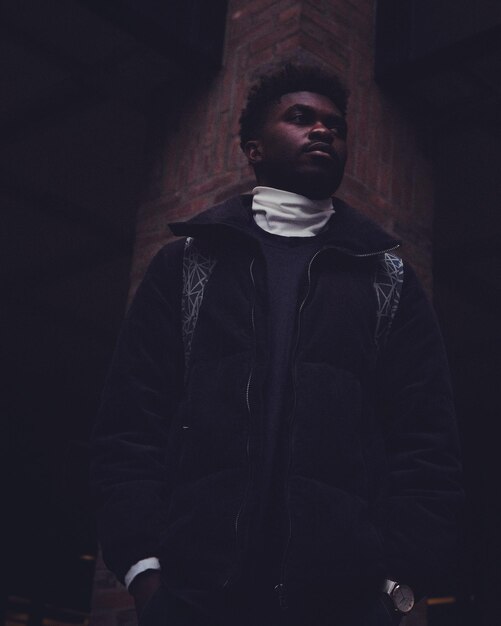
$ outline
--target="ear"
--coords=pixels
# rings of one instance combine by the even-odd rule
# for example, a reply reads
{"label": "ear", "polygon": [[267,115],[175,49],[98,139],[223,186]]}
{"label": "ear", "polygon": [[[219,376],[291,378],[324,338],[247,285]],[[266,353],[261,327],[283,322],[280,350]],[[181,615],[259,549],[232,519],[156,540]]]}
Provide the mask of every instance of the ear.
{"label": "ear", "polygon": [[262,150],[261,142],[258,140],[250,140],[245,144],[244,148],[244,152],[247,158],[250,165],[255,165],[261,162],[263,157]]}

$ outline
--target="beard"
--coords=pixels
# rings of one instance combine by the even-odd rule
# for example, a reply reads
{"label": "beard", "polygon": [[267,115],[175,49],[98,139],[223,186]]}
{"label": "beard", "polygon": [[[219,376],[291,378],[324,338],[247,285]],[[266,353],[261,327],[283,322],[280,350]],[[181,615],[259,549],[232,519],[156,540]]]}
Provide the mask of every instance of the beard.
{"label": "beard", "polygon": [[295,167],[289,163],[280,162],[276,163],[264,162],[255,167],[255,173],[258,184],[296,193],[314,200],[319,200],[331,197],[338,189],[343,179],[345,164],[335,152],[329,160],[322,156],[310,156],[307,162],[299,164]]}

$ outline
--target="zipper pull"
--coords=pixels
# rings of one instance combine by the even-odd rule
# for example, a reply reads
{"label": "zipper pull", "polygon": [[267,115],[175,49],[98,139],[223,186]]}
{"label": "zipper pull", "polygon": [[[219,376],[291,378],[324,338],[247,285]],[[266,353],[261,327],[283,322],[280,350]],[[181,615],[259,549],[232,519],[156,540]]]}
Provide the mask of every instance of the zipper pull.
{"label": "zipper pull", "polygon": [[284,610],[288,608],[286,597],[286,589],[284,584],[282,583],[281,583],[276,585],[274,589],[277,593],[279,598],[279,605],[282,610]]}

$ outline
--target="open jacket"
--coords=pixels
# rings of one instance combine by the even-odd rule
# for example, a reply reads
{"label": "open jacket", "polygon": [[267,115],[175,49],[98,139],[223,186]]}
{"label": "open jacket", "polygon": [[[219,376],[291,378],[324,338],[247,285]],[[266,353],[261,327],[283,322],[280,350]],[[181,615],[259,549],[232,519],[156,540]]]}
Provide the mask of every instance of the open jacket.
{"label": "open jacket", "polygon": [[[310,602],[326,603],[377,588],[384,578],[405,582],[424,594],[449,566],[456,544],[462,497],[458,444],[446,358],[434,314],[411,269],[405,264],[399,304],[383,345],[377,341],[378,311],[375,276],[383,253],[399,244],[340,200],[334,200],[335,213],[324,231],[317,236],[318,249],[309,263],[299,298],[286,415],[286,451],[282,458],[283,494],[279,562],[270,564],[276,574],[276,586],[283,606]],[[109,374],[93,439],[92,481],[104,559],[120,580],[132,564],[151,555],[160,558],[164,582],[173,593],[200,607],[216,607],[227,601],[242,575],[250,546],[256,544],[250,515],[260,498],[259,455],[265,423],[262,402],[268,355],[266,280],[264,265],[250,227],[250,197],[235,197],[171,228],[175,235],[190,236],[217,261],[205,290],[185,372],[181,306],[183,239],[168,244],[154,258],[127,314]]]}

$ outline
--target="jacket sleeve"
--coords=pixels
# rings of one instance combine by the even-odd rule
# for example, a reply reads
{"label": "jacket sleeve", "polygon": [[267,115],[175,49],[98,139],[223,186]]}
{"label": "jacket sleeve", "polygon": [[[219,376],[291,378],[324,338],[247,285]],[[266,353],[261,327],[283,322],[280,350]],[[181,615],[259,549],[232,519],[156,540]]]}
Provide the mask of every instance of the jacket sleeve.
{"label": "jacket sleeve", "polygon": [[178,404],[183,378],[183,354],[180,315],[181,261],[172,253],[180,249],[176,243],[167,246],[154,258],[136,294],[124,320],[103,392],[101,405],[92,435],[90,480],[92,494],[95,505],[99,539],[106,564],[123,583],[127,570],[139,560],[157,555],[158,540],[164,523],[169,494],[166,461],[166,448],[170,425]]}
{"label": "jacket sleeve", "polygon": [[378,515],[385,551],[388,578],[410,584],[420,596],[426,594],[448,574],[457,556],[464,496],[462,486],[459,444],[448,366],[442,339],[434,313],[411,268],[405,265],[401,299],[386,345],[380,356],[378,388],[380,392],[379,409],[383,424],[389,472],[389,487],[378,508]]}

